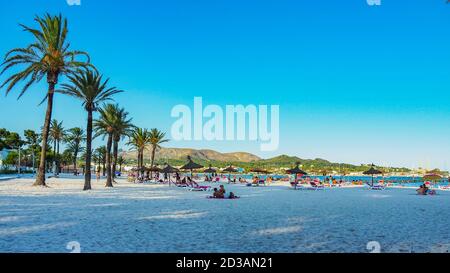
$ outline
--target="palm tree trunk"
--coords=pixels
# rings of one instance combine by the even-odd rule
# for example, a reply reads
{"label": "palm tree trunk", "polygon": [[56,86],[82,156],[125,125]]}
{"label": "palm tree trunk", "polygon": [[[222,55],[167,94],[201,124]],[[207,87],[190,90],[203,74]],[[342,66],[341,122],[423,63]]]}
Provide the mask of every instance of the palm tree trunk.
{"label": "palm tree trunk", "polygon": [[103,176],[106,176],[106,152],[103,156],[102,167],[103,167],[103,171],[101,172],[103,172]]}
{"label": "palm tree trunk", "polygon": [[137,168],[140,169],[141,167],[141,158],[140,153],[141,155],[141,151],[142,150],[138,149],[137,156]]}
{"label": "palm tree trunk", "polygon": [[112,134],[109,134],[108,137],[107,145],[106,160],[106,168],[107,178],[106,187],[113,187],[112,181],[111,162],[111,157],[112,139]]}
{"label": "palm tree trunk", "polygon": [[144,166],[144,150],[142,149],[140,154],[141,160],[141,173],[143,177],[144,174],[144,168],[143,170]]}
{"label": "palm tree trunk", "polygon": [[118,154],[118,142],[120,142],[116,139],[114,139],[113,151],[113,155],[112,172],[112,176],[113,182],[114,182],[116,170]]}
{"label": "palm tree trunk", "polygon": [[92,123],[93,119],[92,110],[88,110],[87,128],[86,143],[86,148],[85,169],[85,178],[84,191],[91,190],[91,163],[92,143],[92,135],[93,127]]}
{"label": "palm tree trunk", "polygon": [[46,186],[45,180],[46,168],[45,169],[46,161],[46,155],[50,125],[51,120],[52,116],[53,100],[54,95],[55,83],[49,83],[49,86],[47,102],[47,108],[44,125],[42,137],[42,145],[41,152],[40,161],[37,178],[33,186]]}
{"label": "palm tree trunk", "polygon": [[73,160],[74,171],[77,172],[77,158],[78,152],[76,152],[78,151],[74,152],[74,162]]}
{"label": "palm tree trunk", "polygon": [[[152,146],[151,162],[151,168],[155,167],[154,166],[154,161],[156,149],[156,146]],[[153,172],[150,172],[150,178],[152,178],[152,176]]]}

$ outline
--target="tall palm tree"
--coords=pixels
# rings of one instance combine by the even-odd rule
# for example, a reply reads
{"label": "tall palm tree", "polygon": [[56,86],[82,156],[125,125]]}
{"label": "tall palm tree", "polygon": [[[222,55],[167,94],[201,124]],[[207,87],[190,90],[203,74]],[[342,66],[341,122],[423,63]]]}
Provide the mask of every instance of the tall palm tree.
{"label": "tall palm tree", "polygon": [[76,172],[77,169],[77,163],[78,155],[79,153],[84,151],[84,148],[80,145],[86,141],[86,136],[83,129],[78,127],[76,127],[68,130],[65,138],[65,142],[69,144],[69,150],[72,151],[73,155],[73,165]]}
{"label": "tall palm tree", "polygon": [[107,178],[106,187],[113,187],[112,180],[112,166],[111,153],[114,136],[115,128],[117,121],[117,117],[121,110],[118,105],[112,104],[105,104],[99,111],[100,115],[99,119],[94,120],[94,129],[95,133],[94,138],[99,136],[103,136],[103,138],[107,138],[106,153],[106,172]]}
{"label": "tall palm tree", "polygon": [[119,172],[122,172],[122,167],[126,162],[123,156],[121,156],[123,155],[119,156],[117,160],[117,164],[119,165]]}
{"label": "tall palm tree", "polygon": [[161,148],[161,146],[160,145],[169,141],[168,139],[165,139],[165,133],[155,128],[154,128],[150,130],[149,135],[150,140],[149,141],[150,144],[152,149],[151,158],[151,166],[153,169],[154,165],[154,162],[156,150]]}
{"label": "tall palm tree", "polygon": [[103,176],[105,176],[106,172],[106,146],[100,146],[95,150],[95,154],[98,160],[97,162],[99,167],[100,165],[102,166]]}
{"label": "tall palm tree", "polygon": [[118,110],[116,114],[114,125],[113,142],[113,152],[112,173],[113,180],[115,177],[115,175],[118,157],[118,145],[121,139],[122,139],[126,136],[130,135],[135,127],[131,122],[133,120],[130,118],[128,118],[129,113],[127,112],[122,108],[123,109],[116,109]]}
{"label": "tall palm tree", "polygon": [[52,140],[54,147],[54,162],[56,166],[56,171],[58,175],[59,173],[59,167],[60,147],[60,143],[63,142],[66,134],[66,132],[63,126],[63,121],[59,122],[55,119],[54,118],[51,122],[49,133],[50,139]]}
{"label": "tall palm tree", "polygon": [[92,148],[93,117],[93,112],[98,111],[98,105],[101,103],[112,100],[112,95],[122,92],[114,87],[108,87],[109,79],[103,80],[101,75],[94,71],[90,70],[86,70],[74,75],[68,76],[71,84],[62,84],[63,88],[58,92],[72,96],[82,100],[82,103],[88,115],[87,120],[87,126],[86,147],[87,153],[85,161],[86,168],[84,190],[91,190],[91,174],[90,170],[92,158],[91,152]]}
{"label": "tall palm tree", "polygon": [[142,171],[143,171],[144,161],[144,151],[147,145],[150,144],[150,134],[148,130],[140,128],[136,128],[129,138],[130,138],[128,143],[126,144],[131,146],[136,149],[137,153],[138,168]]}
{"label": "tall palm tree", "polygon": [[[34,185],[39,186],[46,186],[45,177],[46,156],[48,137],[52,116],[54,92],[59,80],[62,76],[69,75],[82,68],[92,67],[87,53],[79,51],[70,51],[68,41],[66,40],[68,31],[67,24],[67,20],[61,16],[52,16],[47,14],[43,17],[36,16],[35,20],[38,24],[40,28],[36,29],[21,25],[24,30],[34,36],[35,41],[31,44],[23,48],[16,48],[9,51],[5,56],[0,74],[18,66],[25,66],[24,70],[15,73],[4,81],[0,88],[7,86],[6,95],[20,82],[25,81],[25,85],[22,87],[19,98],[28,90],[30,86],[41,81],[45,77],[49,88],[43,101],[47,100],[47,107],[43,129],[41,152],[41,156],[38,174]],[[79,56],[84,56],[88,59],[84,61],[75,60]]]}

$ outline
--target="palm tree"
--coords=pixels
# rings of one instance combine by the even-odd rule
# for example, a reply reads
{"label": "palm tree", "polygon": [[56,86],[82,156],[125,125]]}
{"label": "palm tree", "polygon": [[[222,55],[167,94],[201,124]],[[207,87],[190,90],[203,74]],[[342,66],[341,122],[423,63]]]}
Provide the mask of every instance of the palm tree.
{"label": "palm tree", "polygon": [[81,145],[82,143],[86,141],[86,136],[83,129],[78,127],[74,127],[76,128],[69,129],[65,138],[65,142],[69,144],[69,150],[73,152],[73,162],[75,172],[77,169],[77,161],[78,155],[81,151],[82,153],[84,149]]}
{"label": "palm tree", "polygon": [[55,119],[53,119],[50,126],[49,135],[51,140],[52,140],[54,147],[54,162],[56,166],[56,171],[58,175],[59,173],[59,165],[60,147],[60,143],[64,141],[65,136],[66,132],[63,126],[63,121],[59,122]]}
{"label": "palm tree", "polygon": [[87,123],[86,149],[87,153],[85,161],[86,170],[85,175],[85,181],[84,190],[91,190],[91,174],[90,170],[92,154],[91,155],[92,145],[93,119],[93,112],[98,110],[98,105],[101,103],[112,100],[112,95],[122,92],[114,87],[108,87],[109,78],[103,81],[102,76],[97,73],[90,70],[86,70],[74,75],[69,76],[70,84],[63,84],[63,88],[58,92],[72,96],[82,100],[84,107],[88,114]]}
{"label": "palm tree", "polygon": [[119,156],[117,160],[117,164],[119,165],[119,172],[122,172],[122,166],[126,163],[124,158],[121,154],[121,156]]}
{"label": "palm tree", "polygon": [[142,173],[144,164],[143,165],[144,157],[144,151],[147,145],[150,144],[150,134],[148,130],[140,128],[136,128],[132,134],[130,136],[129,142],[126,144],[131,146],[137,150],[138,167],[141,171]]}
{"label": "palm tree", "polygon": [[105,176],[106,172],[106,146],[101,146],[95,150],[95,156],[97,159],[98,166],[102,165],[103,176]]}
{"label": "palm tree", "polygon": [[115,175],[118,157],[118,145],[121,139],[122,139],[126,136],[130,135],[135,127],[131,122],[132,118],[128,119],[128,117],[129,113],[127,112],[122,108],[123,109],[116,109],[118,110],[115,117],[114,127],[113,140],[113,154],[112,173],[113,180],[115,177]]}
{"label": "palm tree", "polygon": [[165,139],[165,133],[155,128],[154,128],[150,130],[149,135],[150,140],[149,141],[152,148],[151,159],[151,166],[153,169],[154,165],[154,162],[156,150],[161,148],[161,146],[160,145],[169,141],[168,139]]}
{"label": "palm tree", "polygon": [[94,138],[99,136],[103,136],[103,138],[107,138],[106,153],[106,170],[107,178],[106,187],[113,187],[112,180],[112,171],[111,167],[112,163],[111,156],[111,152],[117,119],[118,115],[121,110],[118,105],[110,104],[105,104],[101,110],[99,108],[100,118],[93,121],[94,128],[95,134]]}
{"label": "palm tree", "polygon": [[[12,68],[23,65],[26,67],[22,71],[15,73],[4,81],[0,88],[7,86],[6,95],[21,81],[26,81],[26,84],[22,87],[19,98],[28,90],[30,86],[41,81],[45,77],[49,88],[43,101],[47,100],[47,107],[42,138],[41,157],[38,174],[34,186],[46,186],[45,179],[45,171],[47,144],[53,107],[53,100],[55,89],[59,79],[63,76],[71,74],[80,69],[91,67],[89,57],[87,53],[79,51],[69,51],[69,44],[66,39],[68,31],[67,24],[67,20],[61,16],[51,16],[47,13],[43,18],[36,16],[35,20],[39,25],[39,29],[33,29],[21,24],[24,30],[34,36],[35,40],[33,43],[24,48],[16,48],[9,51],[5,56],[0,75]],[[79,61],[75,58],[79,56],[83,56],[87,57],[87,61]]]}

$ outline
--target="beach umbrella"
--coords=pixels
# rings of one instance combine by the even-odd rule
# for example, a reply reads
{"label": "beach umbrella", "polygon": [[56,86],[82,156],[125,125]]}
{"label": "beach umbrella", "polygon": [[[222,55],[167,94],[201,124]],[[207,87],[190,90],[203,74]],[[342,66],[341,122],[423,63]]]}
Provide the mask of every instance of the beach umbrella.
{"label": "beach umbrella", "polygon": [[370,169],[369,170],[364,172],[363,174],[366,175],[371,175],[372,177],[372,188],[374,184],[374,175],[378,175],[383,174],[383,172],[379,170],[375,169],[375,165],[373,164],[372,164]]}
{"label": "beach umbrella", "polygon": [[192,170],[204,168],[204,166],[203,166],[192,161],[192,160],[190,156],[188,156],[187,159],[188,159],[188,163],[180,168],[183,170],[190,170],[191,174],[191,180],[193,177],[192,172],[194,171]]}
{"label": "beach umbrella", "polygon": [[253,169],[252,169],[249,171],[253,173],[266,174],[270,174],[270,172],[266,170],[257,168]]}
{"label": "beach umbrella", "polygon": [[222,170],[222,172],[227,173],[234,173],[238,172],[238,170],[234,168],[230,165],[230,166]]}
{"label": "beach umbrella", "polygon": [[287,175],[288,174],[292,174],[295,175],[295,182],[297,185],[297,178],[299,174],[303,176],[303,175],[307,175],[308,174],[304,171],[300,169],[300,166],[301,162],[296,162],[296,167],[292,168],[293,169],[286,170]]}
{"label": "beach umbrella", "polygon": [[[161,170],[161,173],[168,174],[176,173],[180,171],[178,169],[173,167],[168,164],[167,163],[166,167]],[[170,174],[169,177],[169,185],[170,187],[170,182],[171,182],[170,178]]]}
{"label": "beach umbrella", "polygon": [[150,172],[161,172],[162,169],[159,168],[155,166],[153,167],[145,169]]}
{"label": "beach umbrella", "polygon": [[211,163],[208,168],[204,170],[204,173],[217,173],[217,170],[213,168],[212,167]]}
{"label": "beach umbrella", "polygon": [[154,172],[158,173],[161,172],[161,169],[155,166],[148,168],[146,168],[146,171],[150,173],[150,177],[151,179],[153,175],[153,171]]}
{"label": "beach umbrella", "polygon": [[422,177],[424,178],[421,178],[425,181],[433,181],[436,185],[436,182],[442,179],[442,176],[436,173],[429,173]]}
{"label": "beach umbrella", "polygon": [[300,162],[298,162],[297,161],[296,166],[297,167],[287,170],[286,171],[287,174],[294,174],[299,175],[297,174],[306,175],[308,174],[304,171],[300,169]]}
{"label": "beach umbrella", "polygon": [[167,174],[179,172],[179,169],[175,168],[168,164],[167,163],[166,167],[161,170],[161,173],[165,173]]}
{"label": "beach umbrella", "polygon": [[234,168],[230,165],[230,166],[222,170],[222,172],[230,174],[229,175],[229,180],[231,180],[231,173],[237,173],[238,171],[238,170]]}

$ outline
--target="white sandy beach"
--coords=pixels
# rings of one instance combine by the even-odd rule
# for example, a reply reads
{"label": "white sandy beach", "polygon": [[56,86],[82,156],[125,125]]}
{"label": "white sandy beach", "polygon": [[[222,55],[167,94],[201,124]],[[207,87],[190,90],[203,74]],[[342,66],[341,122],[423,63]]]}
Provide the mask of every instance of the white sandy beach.
{"label": "white sandy beach", "polygon": [[285,183],[267,187],[249,188],[239,185],[225,186],[242,198],[238,200],[210,200],[205,197],[211,193],[189,191],[185,189],[158,185],[139,185],[131,184],[121,179],[114,189],[104,189],[103,182],[94,184],[94,191],[82,192],[82,179],[49,179],[50,188],[31,187],[32,179],[19,179],[0,181],[0,252],[70,252],[65,248],[69,242],[76,241],[80,243],[82,252],[272,252],[369,252],[366,245],[371,241],[379,241],[382,252],[449,252],[450,245],[450,192],[441,191],[438,196],[416,196],[414,189],[390,189],[380,192],[370,191],[362,188],[328,189],[321,191],[293,191]]}

